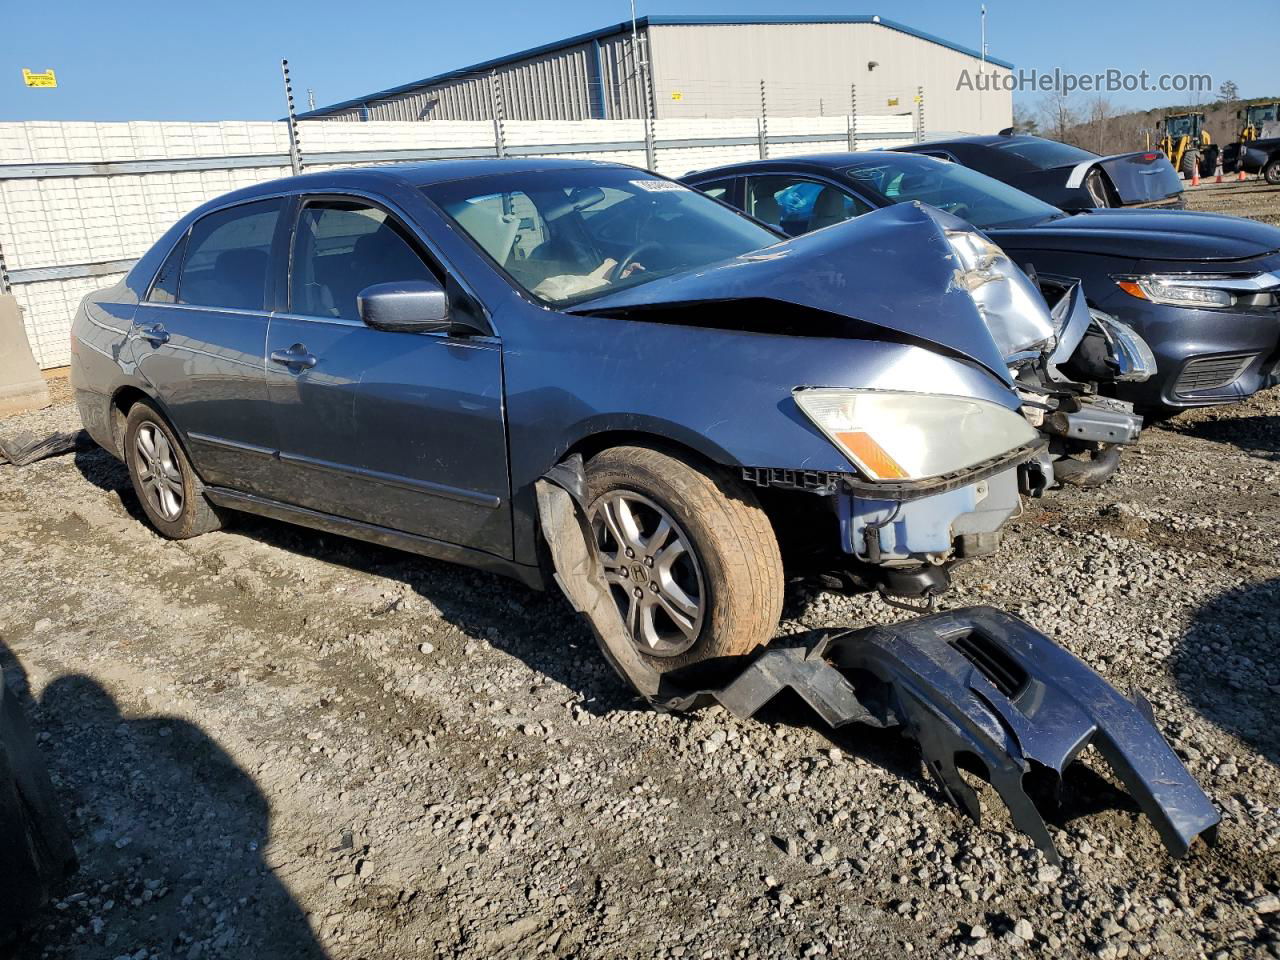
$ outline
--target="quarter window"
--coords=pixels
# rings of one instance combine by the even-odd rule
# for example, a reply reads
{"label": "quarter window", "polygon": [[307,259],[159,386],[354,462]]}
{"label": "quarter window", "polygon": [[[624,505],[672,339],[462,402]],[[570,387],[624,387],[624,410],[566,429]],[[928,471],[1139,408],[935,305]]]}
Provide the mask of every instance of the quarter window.
{"label": "quarter window", "polygon": [[179,287],[179,277],[187,244],[188,234],[183,234],[163,263],[154,280],[147,300],[156,303],[176,303]]}
{"label": "quarter window", "polygon": [[806,178],[788,175],[748,177],[746,195],[746,210],[755,218],[778,228],[790,236],[796,236],[850,219],[869,211],[870,207],[851,195],[830,184]]}
{"label": "quarter window", "polygon": [[187,250],[176,295],[177,302],[208,307],[260,311],[264,309],[272,240],[282,204],[280,197],[235,206],[206,215],[194,224],[187,240]]}
{"label": "quarter window", "polygon": [[377,283],[438,279],[414,248],[401,227],[383,210],[353,201],[309,202],[300,215],[295,238],[290,283],[290,311],[301,315],[359,320],[356,297],[367,287]]}

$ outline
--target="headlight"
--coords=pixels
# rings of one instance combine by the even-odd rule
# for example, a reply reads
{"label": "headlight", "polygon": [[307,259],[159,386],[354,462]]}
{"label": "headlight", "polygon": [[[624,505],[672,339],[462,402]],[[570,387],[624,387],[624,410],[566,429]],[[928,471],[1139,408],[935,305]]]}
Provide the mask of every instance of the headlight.
{"label": "headlight", "polygon": [[792,393],[799,408],[872,481],[921,480],[960,471],[1012,451],[1037,439],[1038,434],[1020,414],[988,401],[945,395],[829,388],[798,388]]}
{"label": "headlight", "polygon": [[1144,276],[1129,278],[1118,278],[1117,282],[1121,289],[1135,297],[1159,304],[1220,309],[1232,306],[1234,301],[1233,295],[1228,290],[1215,287],[1207,280],[1190,281],[1170,276]]}
{"label": "headlight", "polygon": [[1040,293],[1026,276],[1000,248],[974,230],[947,230],[946,236],[960,266],[955,275],[955,284],[968,292],[981,314],[1002,355],[1006,358],[1028,351],[1040,352],[1051,347],[1054,336],[1052,319]]}

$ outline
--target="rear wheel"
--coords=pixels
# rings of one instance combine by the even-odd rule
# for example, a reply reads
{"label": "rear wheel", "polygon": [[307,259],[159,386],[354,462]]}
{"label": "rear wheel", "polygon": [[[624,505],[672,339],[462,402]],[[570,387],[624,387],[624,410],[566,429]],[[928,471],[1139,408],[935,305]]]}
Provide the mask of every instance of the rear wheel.
{"label": "rear wheel", "polygon": [[1263,169],[1262,173],[1266,182],[1271,185],[1280,185],[1280,158],[1276,158],[1269,161]]}
{"label": "rear wheel", "polygon": [[678,459],[644,447],[616,447],[600,453],[586,465],[590,521],[609,587],[633,645],[657,670],[664,671],[710,659],[747,653],[771,640],[780,618],[784,580],[779,549],[770,522],[749,489],[727,478],[711,476]]}
{"label": "rear wheel", "polygon": [[140,401],[131,407],[126,419],[124,453],[133,487],[148,519],[158,532],[171,539],[186,539],[218,529],[222,525],[219,516],[204,494],[204,487],[179,443],[173,430],[161,414],[148,403]]}

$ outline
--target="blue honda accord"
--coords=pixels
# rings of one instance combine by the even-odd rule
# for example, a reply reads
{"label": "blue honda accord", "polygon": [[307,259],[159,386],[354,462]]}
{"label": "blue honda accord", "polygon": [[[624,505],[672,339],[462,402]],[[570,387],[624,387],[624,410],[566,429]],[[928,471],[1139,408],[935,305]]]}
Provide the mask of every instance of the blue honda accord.
{"label": "blue honda accord", "polygon": [[531,160],[456,161],[318,173],[257,185],[207,203],[175,224],[117,285],[86,297],[73,323],[73,383],[85,426],[97,443],[125,461],[146,517],[165,537],[184,538],[215,530],[230,511],[247,511],[502,573],[538,587],[549,581],[536,484],[552,470],[576,478],[583,526],[636,651],[661,670],[754,649],[774,637],[787,575],[802,573],[833,583],[920,598],[945,590],[953,563],[994,550],[1044,443],[1024,415],[1004,357],[1052,338],[1053,323],[1027,277],[963,221],[917,203],[897,205],[829,231],[788,239],[681,183],[619,164]]}

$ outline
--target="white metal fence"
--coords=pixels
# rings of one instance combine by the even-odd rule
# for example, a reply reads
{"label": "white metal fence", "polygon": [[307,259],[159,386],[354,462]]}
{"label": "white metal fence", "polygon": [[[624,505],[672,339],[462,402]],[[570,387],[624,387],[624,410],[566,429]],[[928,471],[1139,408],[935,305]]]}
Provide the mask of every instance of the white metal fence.
{"label": "white metal fence", "polygon": [[[0,123],[0,292],[11,288],[23,310],[28,337],[38,362],[46,369],[69,363],[69,323],[81,298],[90,291],[114,283],[166,228],[192,208],[227,191],[291,173],[287,126],[279,122],[155,123],[62,123],[34,122]],[[307,120],[298,125],[306,170],[375,163],[455,157],[572,155],[644,166],[650,149],[658,172],[674,176],[710,166],[772,156],[851,148],[869,149],[906,143],[920,136],[918,115],[787,117],[723,119],[698,118],[657,120],[647,139],[644,121],[458,121],[340,123]]]}

